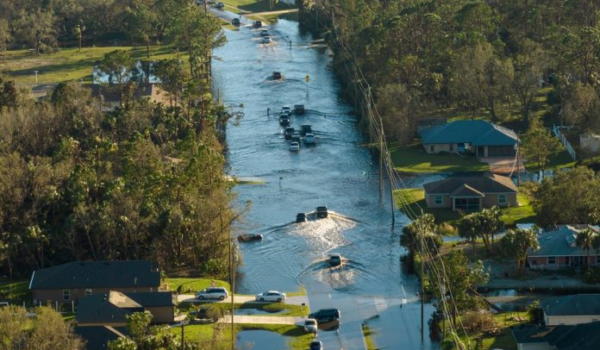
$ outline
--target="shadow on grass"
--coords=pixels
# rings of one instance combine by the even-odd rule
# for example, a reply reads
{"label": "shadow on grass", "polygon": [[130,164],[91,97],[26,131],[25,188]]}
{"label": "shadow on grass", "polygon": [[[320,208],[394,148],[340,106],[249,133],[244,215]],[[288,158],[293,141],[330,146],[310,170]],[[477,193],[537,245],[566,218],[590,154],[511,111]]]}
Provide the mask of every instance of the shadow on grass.
{"label": "shadow on grass", "polygon": [[423,149],[423,145],[419,142],[410,145],[401,147],[395,144],[390,147],[392,159],[395,169],[400,172],[407,173],[425,173],[448,172],[480,172],[489,171],[489,165],[486,163],[479,162],[477,158],[473,156],[460,156],[454,153],[434,154],[429,154]]}

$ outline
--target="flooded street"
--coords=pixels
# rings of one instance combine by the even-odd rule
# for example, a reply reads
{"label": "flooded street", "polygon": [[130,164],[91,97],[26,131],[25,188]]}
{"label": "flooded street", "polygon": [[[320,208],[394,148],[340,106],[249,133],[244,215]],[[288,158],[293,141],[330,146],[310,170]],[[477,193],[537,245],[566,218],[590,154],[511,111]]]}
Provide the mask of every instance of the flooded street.
{"label": "flooded street", "polygon": [[[238,230],[243,233],[255,233],[264,235],[264,240],[240,245],[243,264],[240,268],[236,292],[253,294],[269,289],[296,291],[303,286],[307,289],[311,309],[339,308],[342,315],[338,331],[319,331],[318,337],[328,349],[365,349],[360,326],[365,321],[375,332],[375,340],[379,348],[398,349],[436,349],[438,345],[430,343],[427,329],[424,344],[420,341],[420,309],[416,295],[418,280],[401,272],[400,257],[404,251],[399,245],[400,228],[408,221],[402,213],[396,211],[396,228],[392,231],[389,198],[380,199],[378,187],[378,167],[367,149],[362,146],[365,141],[358,129],[356,116],[352,114],[350,106],[339,98],[337,80],[328,67],[330,58],[325,47],[312,47],[312,35],[299,33],[298,22],[282,20],[269,28],[275,42],[267,45],[260,43],[259,31],[246,26],[237,31],[227,31],[228,44],[214,52],[213,70],[215,86],[226,105],[238,107],[242,104],[245,115],[238,126],[229,126],[227,132],[229,174],[255,182],[237,186],[235,190],[240,209],[247,200],[253,203]],[[292,115],[290,125],[298,129],[301,124],[311,124],[317,140],[314,147],[303,146],[298,153],[291,153],[278,119],[281,106],[304,104],[309,111],[303,115]],[[324,204],[330,209],[329,218],[295,223],[296,213],[307,213]],[[325,259],[334,251],[347,259],[341,268],[330,268]],[[280,71],[285,78],[281,81],[269,80],[274,71]],[[428,320],[434,308],[429,304],[424,315]],[[409,303],[401,307],[401,298],[407,298]],[[304,79],[307,75],[311,78],[308,87]]]}

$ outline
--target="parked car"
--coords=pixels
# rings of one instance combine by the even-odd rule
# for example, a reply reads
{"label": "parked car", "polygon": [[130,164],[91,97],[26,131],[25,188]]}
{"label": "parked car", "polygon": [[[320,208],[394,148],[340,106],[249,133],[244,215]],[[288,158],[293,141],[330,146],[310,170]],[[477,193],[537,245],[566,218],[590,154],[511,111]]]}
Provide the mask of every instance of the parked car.
{"label": "parked car", "polygon": [[243,242],[258,241],[263,239],[263,236],[260,234],[243,234],[237,237],[238,241]]}
{"label": "parked car", "polygon": [[318,323],[323,323],[332,321],[337,320],[342,317],[341,316],[341,312],[337,309],[322,309],[317,311],[310,314],[309,313],[309,318],[311,318],[316,319]]}
{"label": "parked car", "polygon": [[268,37],[263,37],[261,40],[262,43],[264,44],[268,44],[272,43],[272,41],[271,37],[270,37],[266,36]]}
{"label": "parked car", "polygon": [[281,73],[276,71],[275,70],[272,74],[272,79],[275,80],[279,80],[283,79],[283,77]]}
{"label": "parked car", "polygon": [[294,113],[297,114],[303,114],[305,113],[305,109],[304,105],[294,105]]}
{"label": "parked car", "polygon": [[286,294],[278,291],[268,291],[261,293],[256,295],[255,301],[259,301],[281,302],[286,300]]}
{"label": "parked car", "polygon": [[318,324],[316,320],[311,318],[306,318],[304,324],[304,330],[308,333],[317,333],[318,328]]}
{"label": "parked car", "polygon": [[328,216],[328,210],[326,206],[320,206],[316,208],[317,219],[318,218],[327,218]]}
{"label": "parked car", "polygon": [[336,253],[332,254],[331,254],[329,258],[329,262],[331,266],[338,266],[342,264],[342,257],[340,254]]}
{"label": "parked car", "polygon": [[286,115],[291,116],[292,112],[292,110],[289,105],[284,105],[281,110],[281,114],[288,114]]}
{"label": "parked car", "polygon": [[300,132],[301,135],[304,136],[308,133],[312,133],[312,126],[310,125],[304,124],[306,125],[301,125]]}
{"label": "parked car", "polygon": [[305,136],[305,137],[304,141],[306,145],[314,145],[316,144],[316,140],[314,134],[310,133],[307,133]]}
{"label": "parked car", "polygon": [[312,341],[310,344],[309,350],[322,350],[324,349],[323,344],[321,341],[315,340],[316,341]]}
{"label": "parked car", "polygon": [[260,36],[262,37],[266,37],[270,36],[270,34],[268,30],[266,29],[262,29],[260,32]]}
{"label": "parked car", "polygon": [[254,21],[253,23],[253,27],[255,28],[259,28],[262,27],[262,22],[257,20],[258,21]]}
{"label": "parked car", "polygon": [[286,140],[287,140],[291,139],[293,134],[294,134],[295,130],[293,127],[286,127],[285,131],[284,132],[284,136]]}
{"label": "parked car", "polygon": [[300,146],[298,142],[291,142],[289,148],[290,151],[294,152],[298,152],[300,150]]}
{"label": "parked car", "polygon": [[223,9],[225,7],[224,3],[220,2],[217,2],[216,7],[218,9]]}
{"label": "parked car", "polygon": [[296,217],[296,222],[298,223],[302,222],[306,222],[307,221],[307,217],[305,213],[298,213]]}
{"label": "parked car", "polygon": [[238,26],[242,23],[241,22],[239,18],[234,18],[232,21],[232,25],[237,26]]}
{"label": "parked car", "polygon": [[283,126],[289,126],[290,122],[290,120],[289,116],[285,115],[281,115],[279,119],[279,123]]}
{"label": "parked car", "polygon": [[228,297],[228,293],[226,289],[222,287],[210,287],[196,293],[196,298],[201,300],[208,299],[214,299],[223,300]]}

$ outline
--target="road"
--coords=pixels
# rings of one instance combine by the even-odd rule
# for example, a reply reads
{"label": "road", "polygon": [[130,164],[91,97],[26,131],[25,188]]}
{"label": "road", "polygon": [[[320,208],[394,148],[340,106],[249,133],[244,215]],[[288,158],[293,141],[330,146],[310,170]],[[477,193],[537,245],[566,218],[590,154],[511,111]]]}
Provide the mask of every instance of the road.
{"label": "road", "polygon": [[[201,300],[196,298],[194,294],[181,294],[177,296],[177,303],[186,302],[196,302],[219,303],[231,303],[231,297],[226,298],[223,300]],[[257,304],[269,304],[269,302],[256,301],[254,295],[240,295],[236,294],[234,297],[234,303],[239,304],[244,304],[248,303]],[[309,305],[309,299],[305,296],[291,296],[286,298],[285,304],[296,305]]]}

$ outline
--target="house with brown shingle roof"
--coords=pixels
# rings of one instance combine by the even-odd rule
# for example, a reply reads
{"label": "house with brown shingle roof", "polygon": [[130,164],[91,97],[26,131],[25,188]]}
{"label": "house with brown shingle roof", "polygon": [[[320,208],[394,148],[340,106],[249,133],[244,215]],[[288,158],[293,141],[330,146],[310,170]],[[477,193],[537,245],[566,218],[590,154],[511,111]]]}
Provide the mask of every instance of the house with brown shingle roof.
{"label": "house with brown shingle roof", "polygon": [[425,200],[429,208],[450,208],[454,211],[459,210],[470,212],[492,207],[509,207],[518,206],[517,195],[518,189],[511,179],[507,177],[494,174],[484,174],[486,175],[464,176],[453,176],[440,180],[424,184],[425,196]]}

